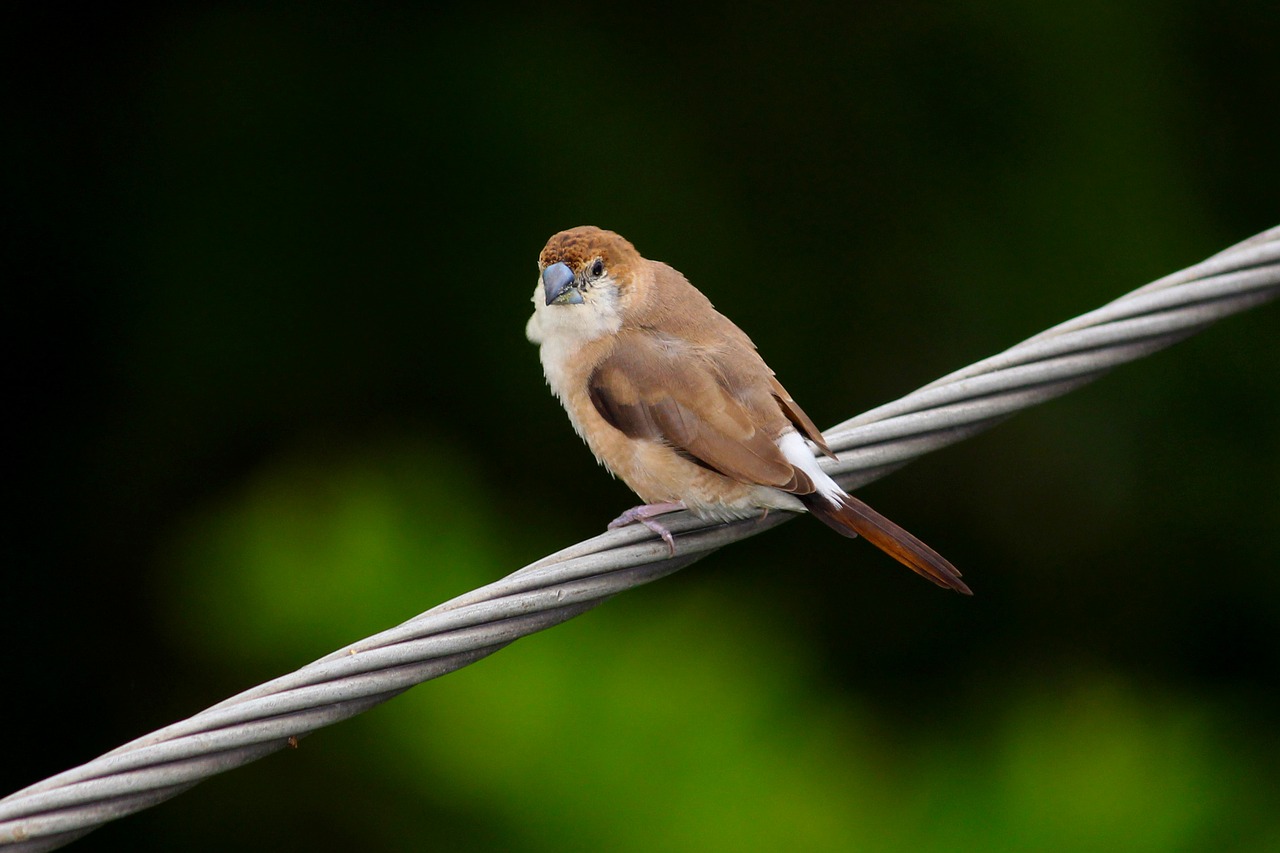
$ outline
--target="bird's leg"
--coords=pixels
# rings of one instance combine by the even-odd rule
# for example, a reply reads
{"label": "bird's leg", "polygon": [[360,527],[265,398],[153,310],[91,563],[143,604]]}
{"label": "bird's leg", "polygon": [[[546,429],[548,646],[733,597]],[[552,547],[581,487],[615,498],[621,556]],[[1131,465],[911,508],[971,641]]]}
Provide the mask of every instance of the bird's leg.
{"label": "bird's leg", "polygon": [[608,529],[616,529],[637,522],[641,523],[649,529],[660,536],[670,549],[671,555],[675,555],[675,546],[673,536],[667,528],[654,518],[657,516],[686,509],[685,505],[681,502],[663,502],[665,503],[649,504],[633,507],[609,523]]}

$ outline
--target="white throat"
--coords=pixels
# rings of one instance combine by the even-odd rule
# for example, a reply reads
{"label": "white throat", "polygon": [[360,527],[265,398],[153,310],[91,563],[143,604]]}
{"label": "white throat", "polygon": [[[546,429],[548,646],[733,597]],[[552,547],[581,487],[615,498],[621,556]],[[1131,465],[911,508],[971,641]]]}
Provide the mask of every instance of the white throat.
{"label": "white throat", "polygon": [[548,383],[555,394],[562,399],[568,389],[567,378],[568,365],[580,349],[589,342],[618,332],[623,324],[617,301],[617,288],[612,286],[592,288],[582,304],[546,304],[543,289],[540,282],[533,293],[534,313],[526,325],[526,336],[531,342],[540,345],[540,357]]}

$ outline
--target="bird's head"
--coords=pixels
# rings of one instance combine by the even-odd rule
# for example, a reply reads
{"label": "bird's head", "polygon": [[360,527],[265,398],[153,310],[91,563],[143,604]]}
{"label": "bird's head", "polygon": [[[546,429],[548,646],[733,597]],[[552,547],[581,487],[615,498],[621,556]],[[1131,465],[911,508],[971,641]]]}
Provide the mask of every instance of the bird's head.
{"label": "bird's head", "polygon": [[603,298],[616,299],[619,289],[626,288],[641,257],[632,245],[618,234],[592,226],[582,226],[557,233],[550,239],[540,254],[539,265],[545,305],[583,305]]}
{"label": "bird's head", "polygon": [[540,326],[547,330],[556,329],[575,332],[575,336],[590,338],[618,330],[643,265],[643,259],[632,245],[618,234],[592,226],[582,226],[557,233],[549,240],[539,256],[540,284],[533,297]]}

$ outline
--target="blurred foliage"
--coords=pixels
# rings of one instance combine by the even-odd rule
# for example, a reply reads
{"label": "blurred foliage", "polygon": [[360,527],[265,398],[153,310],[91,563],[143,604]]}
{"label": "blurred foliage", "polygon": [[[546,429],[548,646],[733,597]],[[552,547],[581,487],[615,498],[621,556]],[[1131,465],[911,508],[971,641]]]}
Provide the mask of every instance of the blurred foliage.
{"label": "blurred foliage", "polygon": [[[908,738],[892,736],[858,700],[821,676],[769,607],[704,582],[658,611],[653,600],[623,604],[522,643],[512,652],[394,701],[387,709],[347,724],[356,743],[338,762],[321,738],[303,741],[333,786],[343,788],[363,845],[407,846],[438,835],[439,812],[462,811],[504,849],[1091,850],[1224,849],[1280,831],[1277,819],[1239,826],[1240,807],[1265,808],[1251,783],[1262,770],[1248,744],[1222,739],[1223,713],[1182,696],[1147,695],[1103,672],[1071,672],[1055,693],[995,678],[995,689],[1010,700],[993,718],[937,720]],[[171,553],[171,641],[214,667],[287,672],[316,650],[332,648],[413,615],[409,602],[435,601],[484,582],[502,534],[462,467],[442,453],[394,444],[349,459],[311,458],[279,464],[190,524]],[[167,819],[185,843],[217,830],[217,813],[195,822],[196,804]],[[328,806],[322,800],[291,804],[300,832]],[[477,834],[463,825],[445,837],[453,850],[469,847]],[[379,777],[390,790],[361,793],[366,776]],[[359,814],[380,816],[373,829]]]}
{"label": "blurred foliage", "polygon": [[[522,334],[538,249],[554,230],[587,222],[614,228],[684,272],[747,331],[815,421],[828,426],[1277,223],[1280,9],[1264,2],[909,3],[625,7],[348,4],[9,6],[0,16],[4,278],[14,350],[11,414],[17,425],[7,529],[3,792],[23,786],[396,622],[599,529],[632,499],[573,437]],[[865,547],[800,520],[514,648],[81,841],[85,849],[612,849],[1279,850],[1280,725],[1280,312],[1267,305],[867,488],[868,499],[956,561],[978,594],[970,601],[942,594]]]}

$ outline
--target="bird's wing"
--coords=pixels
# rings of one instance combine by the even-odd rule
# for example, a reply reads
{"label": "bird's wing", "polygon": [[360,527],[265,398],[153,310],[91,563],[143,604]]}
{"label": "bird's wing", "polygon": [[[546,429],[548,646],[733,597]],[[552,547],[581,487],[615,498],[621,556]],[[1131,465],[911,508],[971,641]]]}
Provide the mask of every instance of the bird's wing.
{"label": "bird's wing", "polygon": [[823,454],[833,459],[837,458],[835,453],[829,448],[821,432],[807,415],[791,397],[786,390],[772,374],[769,376],[773,395],[784,414],[803,436],[814,443]]}
{"label": "bird's wing", "polygon": [[793,420],[775,389],[781,389],[758,356],[716,346],[702,347],[646,331],[621,331],[611,354],[599,364],[588,380],[588,394],[597,411],[610,424],[631,438],[661,441],[697,463],[738,481],[770,486],[800,495],[814,491],[812,480],[785,458],[776,441]]}

